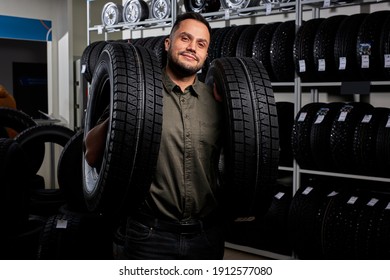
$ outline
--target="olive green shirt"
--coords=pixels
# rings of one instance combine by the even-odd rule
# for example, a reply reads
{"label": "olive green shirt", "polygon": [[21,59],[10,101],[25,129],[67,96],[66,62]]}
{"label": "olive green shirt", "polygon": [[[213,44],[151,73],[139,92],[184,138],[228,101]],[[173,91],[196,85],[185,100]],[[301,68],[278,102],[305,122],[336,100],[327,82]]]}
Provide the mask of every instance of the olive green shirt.
{"label": "olive green shirt", "polygon": [[163,117],[162,134],[156,172],[150,191],[151,196],[161,215],[166,218],[182,221],[194,218],[203,218],[217,208],[217,175],[222,131],[221,104],[214,100],[212,88],[196,79],[193,85],[186,88],[184,92],[169,79],[164,70],[163,79]]}

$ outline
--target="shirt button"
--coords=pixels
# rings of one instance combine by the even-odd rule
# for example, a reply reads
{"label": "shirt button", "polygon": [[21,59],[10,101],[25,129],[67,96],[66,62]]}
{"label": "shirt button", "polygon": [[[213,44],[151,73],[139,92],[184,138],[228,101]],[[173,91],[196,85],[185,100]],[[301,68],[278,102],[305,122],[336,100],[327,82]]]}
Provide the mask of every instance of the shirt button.
{"label": "shirt button", "polygon": [[187,139],[188,138],[190,137],[190,133],[188,131],[186,134]]}
{"label": "shirt button", "polygon": [[185,99],[183,98],[181,98],[181,102],[184,103],[185,103]]}

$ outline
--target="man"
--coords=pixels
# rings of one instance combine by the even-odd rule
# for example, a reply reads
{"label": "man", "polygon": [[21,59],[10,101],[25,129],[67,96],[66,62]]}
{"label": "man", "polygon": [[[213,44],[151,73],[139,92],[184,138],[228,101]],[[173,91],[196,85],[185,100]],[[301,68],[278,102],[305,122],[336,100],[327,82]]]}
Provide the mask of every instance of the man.
{"label": "man", "polygon": [[[147,197],[138,210],[130,216],[127,222],[125,248],[128,259],[222,259],[224,250],[223,221],[220,217],[217,184],[217,172],[221,142],[222,124],[220,102],[214,96],[212,89],[197,79],[197,72],[201,69],[207,57],[211,29],[208,23],[200,14],[191,12],[179,15],[172,28],[170,36],[165,40],[165,48],[167,52],[167,64],[163,72],[163,121],[162,134],[156,172]],[[108,120],[99,125],[104,129],[94,129],[86,136],[86,160],[92,165],[102,156],[96,150],[96,138],[104,139]]]}

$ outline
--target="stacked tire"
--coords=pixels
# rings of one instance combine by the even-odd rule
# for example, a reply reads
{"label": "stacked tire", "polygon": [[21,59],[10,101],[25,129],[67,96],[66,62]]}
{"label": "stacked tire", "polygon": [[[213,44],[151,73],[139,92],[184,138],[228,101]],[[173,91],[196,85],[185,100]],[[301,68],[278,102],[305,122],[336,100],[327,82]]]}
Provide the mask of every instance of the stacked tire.
{"label": "stacked tire", "polygon": [[380,11],[369,14],[364,13],[347,16],[343,15],[334,16],[324,19],[322,18],[312,19],[302,24],[297,33],[294,44],[294,60],[296,73],[301,77],[302,81],[309,82],[332,81],[369,81],[386,80],[389,76],[389,67],[385,62],[385,57],[389,52],[389,30],[388,25],[389,21],[390,11]]}
{"label": "stacked tire", "polygon": [[340,103],[336,102],[327,104],[321,103],[310,103],[304,106],[297,115],[293,125],[292,142],[292,146],[294,157],[301,168],[308,169],[374,176],[380,176],[389,177],[384,170],[388,170],[389,166],[386,159],[389,155],[385,144],[387,141],[384,136],[387,132],[390,109],[386,108],[376,107],[363,102]]}
{"label": "stacked tire", "polygon": [[367,181],[363,183],[345,179],[339,180],[318,177],[302,184],[293,198],[290,209],[288,220],[291,246],[299,259],[364,259],[389,259],[390,244],[385,236],[390,231],[388,226],[390,195],[383,184]]}

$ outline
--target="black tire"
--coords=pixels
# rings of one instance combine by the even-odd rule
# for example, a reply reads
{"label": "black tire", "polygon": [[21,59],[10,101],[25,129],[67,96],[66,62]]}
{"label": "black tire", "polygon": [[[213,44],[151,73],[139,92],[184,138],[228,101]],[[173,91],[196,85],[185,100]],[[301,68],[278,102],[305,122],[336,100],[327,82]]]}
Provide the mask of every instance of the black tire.
{"label": "black tire", "polygon": [[340,102],[334,102],[329,104],[324,104],[324,106],[318,110],[314,119],[313,122],[310,133],[310,146],[312,157],[318,170],[327,171],[336,171],[333,169],[330,145],[331,130],[334,119],[341,108],[345,104]]}
{"label": "black tire", "polygon": [[292,198],[292,186],[286,186],[277,184],[273,192],[272,201],[269,208],[263,218],[264,222],[263,227],[264,225],[265,236],[269,247],[265,249],[283,254],[291,254],[292,252],[291,246],[289,242],[288,219],[288,215],[291,202]]}
{"label": "black tire", "polygon": [[165,49],[165,39],[168,37],[164,35],[165,36],[160,36],[156,37],[156,41],[154,42],[154,46],[151,47],[152,51],[153,50],[157,57],[160,62],[161,68],[165,67],[167,62],[167,53]]}
{"label": "black tire", "polygon": [[292,142],[292,149],[294,157],[300,167],[306,169],[317,169],[311,152],[310,143],[310,139],[311,129],[317,113],[319,109],[325,105],[324,103],[318,102],[316,103],[310,103],[303,106],[300,110],[295,118],[292,133],[291,144]]}
{"label": "black tire", "polygon": [[205,13],[206,9],[207,0],[203,0],[199,1],[195,0],[184,0],[184,6],[186,11],[189,12],[201,13]]}
{"label": "black tire", "polygon": [[295,33],[295,21],[287,21],[280,24],[275,31],[272,38],[271,45],[270,50],[271,48],[270,59],[271,63],[273,72],[275,76],[277,82],[289,82],[293,81],[295,73],[293,51],[294,47]]}
{"label": "black tire", "polygon": [[294,43],[294,58],[295,70],[303,82],[311,82],[317,80],[315,64],[314,63],[314,42],[317,31],[319,27],[324,20],[323,18],[315,18],[302,23],[296,35]]}
{"label": "black tire", "polygon": [[[385,76],[383,70],[383,65],[380,63],[383,61],[380,57],[380,50],[381,44],[380,44],[382,28],[386,18],[390,15],[390,11],[378,11],[370,14],[366,17],[361,26],[358,33],[356,46],[357,50],[357,59],[360,72],[364,80],[372,81],[373,80],[384,80]],[[369,55],[369,64],[367,68],[362,68],[362,55]]]}
{"label": "black tire", "polygon": [[95,126],[104,109],[108,106],[110,107],[109,116],[110,120],[106,138],[106,146],[100,168],[92,168],[83,159],[83,186],[84,196],[89,210],[106,212],[115,215],[124,215],[134,207],[136,207],[139,200],[143,200],[144,195],[149,189],[156,166],[160,142],[162,122],[162,93],[161,70],[157,57],[145,48],[123,43],[111,43],[103,50],[93,79],[85,122],[85,133]]}
{"label": "black tire", "polygon": [[297,191],[292,200],[289,211],[288,217],[289,239],[293,250],[300,259],[322,259],[321,228],[322,221],[328,206],[331,202],[333,196],[328,196],[334,190],[322,184],[320,184],[315,180],[302,184]]}
{"label": "black tire", "polygon": [[255,37],[259,29],[265,25],[263,24],[257,24],[253,25],[249,25],[240,35],[237,43],[235,56],[238,57],[252,57],[253,53],[252,55],[253,44]]}
{"label": "black tire", "polygon": [[35,215],[44,217],[48,217],[57,213],[59,208],[66,203],[64,192],[60,189],[44,188],[46,189],[40,189],[32,190],[30,195],[29,212],[31,215]]}
{"label": "black tire", "polygon": [[390,113],[386,116],[383,116],[379,123],[378,128],[376,139],[376,153],[375,151],[376,157],[376,172],[377,176],[390,177],[390,172],[389,174],[390,166],[390,148],[388,144],[388,139],[390,139],[390,125],[389,121],[390,117]]}
{"label": "black tire", "polygon": [[249,7],[258,6],[260,2],[259,0],[242,0],[238,1],[226,0],[221,0],[221,6],[225,9],[231,9],[235,10],[236,9],[240,9]]}
{"label": "black tire", "polygon": [[83,193],[83,171],[82,167],[83,153],[83,145],[84,131],[80,129],[76,134],[71,137],[64,147],[58,161],[57,170],[57,178],[59,187],[64,193],[65,198],[67,203],[72,210],[76,211],[86,211],[87,209]]}
{"label": "black tire", "polygon": [[[378,242],[378,229],[380,229],[380,226],[382,210],[386,208],[388,204],[390,198],[388,193],[384,193],[376,191],[374,186],[373,190],[365,191],[366,203],[363,204],[358,215],[357,221],[358,225],[356,236],[355,252],[358,259],[364,259],[362,260],[373,259],[371,260],[383,259],[383,255],[380,254],[381,250],[378,250],[377,246]],[[389,250],[388,241],[381,244],[382,248],[387,248]]]}
{"label": "black tire", "polygon": [[58,125],[38,125],[27,129],[15,137],[15,139],[20,145],[26,154],[28,160],[29,160],[33,173],[36,174],[39,170],[42,164],[42,160],[41,162],[36,161],[36,148],[45,143],[54,143],[64,147],[65,145],[74,134],[74,131],[66,127]]}
{"label": "black tire", "polygon": [[12,128],[14,130],[19,133],[30,127],[37,125],[37,124],[32,118],[32,117],[23,112],[16,109],[8,108],[4,107],[0,107],[0,127],[8,128]]}
{"label": "black tire", "polygon": [[390,233],[390,212],[388,208],[388,204],[390,200],[389,194],[390,193],[386,192],[383,199],[385,204],[379,209],[379,213],[376,217],[376,226],[373,231],[374,237],[372,244],[370,248],[375,253],[370,253],[375,255],[375,259],[379,259],[388,260],[390,257],[390,241],[388,237]]}
{"label": "black tire", "polygon": [[381,42],[380,53],[381,63],[380,63],[383,68],[384,73],[384,77],[388,80],[390,79],[390,67],[385,68],[385,55],[386,55],[390,54],[390,16],[388,16],[386,20],[384,22],[381,33],[381,37],[380,42]]}
{"label": "black tire", "polygon": [[353,102],[344,105],[337,114],[333,122],[331,130],[330,146],[332,159],[333,159],[333,165],[338,172],[351,173],[356,173],[356,166],[353,159],[353,139],[355,128],[364,115],[369,113],[373,110],[373,106],[367,103]]}
{"label": "black tire", "polygon": [[111,233],[104,221],[100,216],[85,216],[74,214],[57,214],[48,218],[41,234],[38,250],[38,260],[103,260],[112,259],[112,248]]}
{"label": "black tire", "polygon": [[294,121],[294,104],[291,102],[276,102],[277,111],[278,119],[279,133],[280,151],[280,155],[279,166],[285,166],[292,167],[293,163],[293,156],[291,144],[291,140],[292,132]]}
{"label": "black tire", "polygon": [[279,157],[279,143],[277,113],[272,88],[265,70],[261,63],[257,59],[229,57],[214,60],[206,77],[206,83],[211,85],[215,82],[218,92],[225,93],[224,100],[227,140],[224,147],[225,169],[225,187],[228,197],[230,209],[235,216],[247,216],[256,215],[267,210],[272,197],[272,188],[275,183]]}
{"label": "black tire", "polygon": [[274,23],[269,23],[260,28],[256,34],[254,39],[252,53],[253,53],[252,57],[257,59],[262,62],[263,65],[268,73],[271,81],[273,82],[277,81],[274,73],[273,72],[270,55],[271,49],[271,44],[273,36],[276,30],[281,23],[279,21]]}
{"label": "black tire", "polygon": [[367,16],[367,14],[364,13],[360,14],[355,14],[347,17],[341,22],[336,34],[335,39],[334,48],[334,52],[335,66],[340,65],[340,58],[345,58],[346,62],[345,68],[343,69],[338,68],[337,75],[341,81],[358,81],[362,78],[358,69],[361,67],[357,63],[356,41],[360,27],[364,20]]}
{"label": "black tire", "polygon": [[236,56],[236,52],[238,41],[240,36],[243,32],[248,26],[246,25],[242,25],[238,26],[234,26],[230,28],[230,29],[225,36],[222,43],[221,56],[222,57],[234,57]]}
{"label": "black tire", "polygon": [[[32,117],[21,111],[11,108],[0,107],[0,126],[6,134],[4,137],[7,138],[9,137],[8,133],[5,129],[10,128],[18,133],[20,133],[25,130],[38,124],[32,119]],[[45,145],[43,144],[41,145],[37,145],[35,148],[33,163],[34,166],[39,168],[43,161],[45,152]],[[31,172],[33,173],[33,169]]]}
{"label": "black tire", "polygon": [[209,64],[210,62],[211,64],[214,59],[222,57],[222,53],[223,43],[227,35],[233,27],[229,26],[227,27],[219,28],[212,33],[211,39],[209,47],[209,54],[208,59],[209,57]]}
{"label": "black tire", "polygon": [[213,29],[210,42],[209,47],[208,57],[207,57],[203,67],[202,70],[202,80],[204,80],[206,76],[211,63],[214,59],[222,57],[222,50],[224,39],[225,37],[232,27],[225,27],[223,28]]}
{"label": "black tire", "polygon": [[0,243],[4,249],[0,253],[0,259],[6,259],[9,252],[6,248],[9,248],[9,244],[10,238],[14,238],[27,221],[28,215],[28,207],[29,193],[27,187],[28,178],[32,176],[31,175],[27,167],[27,162],[23,151],[18,143],[14,139],[0,138],[0,168],[1,188],[2,194],[0,197],[0,216],[2,224],[2,229],[0,233]]}
{"label": "black tire", "polygon": [[336,196],[325,217],[324,220],[322,234],[323,232],[323,253],[325,259],[335,259],[339,260],[358,259],[356,252],[356,241],[359,230],[360,224],[358,223],[359,215],[364,204],[367,204],[367,198],[356,190],[352,190],[348,191],[345,191]]}
{"label": "black tire", "polygon": [[10,251],[6,259],[9,260],[37,260],[37,255],[39,243],[39,239],[44,226],[46,222],[46,218],[44,217],[33,215],[29,215],[26,225],[22,228],[12,240]]}
{"label": "black tire", "polygon": [[145,37],[141,38],[133,39],[133,44],[139,46],[145,46],[148,42],[149,41],[153,39],[155,37]]}
{"label": "black tire", "polygon": [[90,83],[92,80],[93,73],[99,56],[102,50],[105,46],[108,43],[105,41],[97,41],[88,45],[84,50],[81,57],[81,62],[83,75],[88,82]]}
{"label": "black tire", "polygon": [[[327,18],[322,22],[318,28],[314,41],[314,62],[316,74],[320,81],[333,81],[337,80],[337,75],[338,65],[336,66],[334,59],[334,48],[336,33],[338,29],[340,24],[348,16],[342,15],[338,15]],[[320,65],[319,60],[324,59],[324,67],[323,71],[320,71],[319,66]]]}
{"label": "black tire", "polygon": [[353,158],[356,165],[357,173],[365,175],[370,175],[375,176],[377,172],[376,155],[376,149],[378,130],[379,125],[382,119],[390,114],[390,108],[375,107],[372,112],[362,117],[362,118],[357,124],[354,132],[353,143]]}

